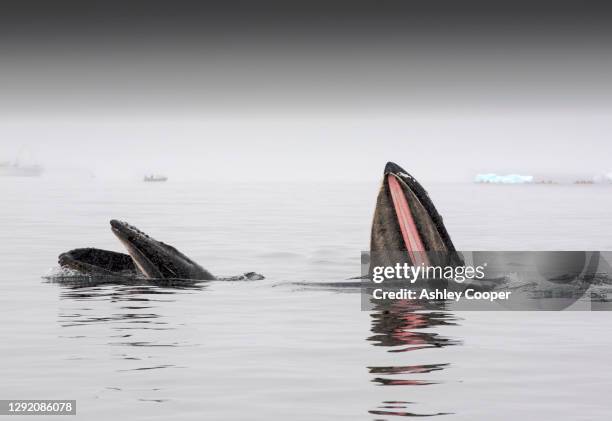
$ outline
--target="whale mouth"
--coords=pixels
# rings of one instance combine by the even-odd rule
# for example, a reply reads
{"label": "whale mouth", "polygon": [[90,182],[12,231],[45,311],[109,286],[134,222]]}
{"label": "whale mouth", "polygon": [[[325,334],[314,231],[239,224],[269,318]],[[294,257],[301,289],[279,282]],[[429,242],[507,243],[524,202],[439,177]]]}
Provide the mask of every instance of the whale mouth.
{"label": "whale mouth", "polygon": [[213,275],[174,247],[151,237],[142,231],[126,222],[111,219],[110,224],[113,233],[125,247],[134,264],[145,277],[159,279],[194,279],[207,280],[216,279]]}
{"label": "whale mouth", "polygon": [[428,194],[416,179],[397,164],[390,162],[385,167],[382,185],[378,196],[372,228],[371,251],[378,252],[401,252],[408,255],[409,262],[416,265],[422,264],[429,265],[432,252],[454,252],[455,248],[447,232],[440,215],[433,204]]}
{"label": "whale mouth", "polygon": [[163,263],[160,258],[161,253],[163,253],[163,247],[166,245],[152,238],[137,228],[125,222],[112,219],[110,222],[112,232],[124,246],[136,266],[142,274],[149,278],[164,278],[164,274],[160,267]]}
{"label": "whale mouth", "polygon": [[406,187],[396,174],[390,174],[386,176],[386,180],[399,227],[406,250],[410,256],[411,261],[416,265],[429,265],[429,260],[424,252],[427,250],[425,246],[414,217],[413,217],[404,188]]}
{"label": "whale mouth", "polygon": [[86,248],[74,249],[59,255],[58,262],[61,267],[72,269],[85,274],[118,275],[123,276],[153,279],[196,280],[212,280],[216,279],[211,273],[172,246],[154,239],[137,228],[125,222],[111,219],[110,224],[113,233],[127,250],[128,254],[94,248]]}

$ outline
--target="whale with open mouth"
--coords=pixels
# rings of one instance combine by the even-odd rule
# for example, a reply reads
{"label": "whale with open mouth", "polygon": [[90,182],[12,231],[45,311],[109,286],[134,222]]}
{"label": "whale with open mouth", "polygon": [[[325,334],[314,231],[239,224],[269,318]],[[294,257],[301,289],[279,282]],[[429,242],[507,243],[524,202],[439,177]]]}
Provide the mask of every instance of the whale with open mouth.
{"label": "whale with open mouth", "polygon": [[81,248],[62,253],[59,257],[60,266],[70,268],[82,273],[103,275],[136,276],[159,279],[179,279],[212,280],[217,279],[211,273],[172,246],[156,240],[132,225],[118,220],[110,220],[111,230],[124,246],[128,252],[128,254],[93,248]]}
{"label": "whale with open mouth", "polygon": [[[422,264],[440,264],[440,258],[446,264],[459,264],[454,246],[440,216],[424,188],[409,174],[396,164],[389,162],[385,167],[382,185],[377,199],[372,226],[370,250],[374,260],[379,265],[390,265],[398,262],[398,254],[401,261],[415,265]],[[218,279],[207,270],[172,246],[156,240],[132,225],[118,220],[110,220],[111,230],[124,246],[129,254],[93,248],[77,248],[59,255],[59,265],[85,274],[112,275],[126,277],[142,277],[152,279],[178,279],[211,280]],[[242,276],[248,279],[258,279],[261,275],[250,272]]]}
{"label": "whale with open mouth", "polygon": [[460,264],[460,260],[442,219],[426,191],[416,179],[398,165],[389,161],[385,167],[382,184],[378,195],[373,219],[371,232],[370,251],[374,264],[388,266],[398,263],[408,263],[412,265],[445,265]]}

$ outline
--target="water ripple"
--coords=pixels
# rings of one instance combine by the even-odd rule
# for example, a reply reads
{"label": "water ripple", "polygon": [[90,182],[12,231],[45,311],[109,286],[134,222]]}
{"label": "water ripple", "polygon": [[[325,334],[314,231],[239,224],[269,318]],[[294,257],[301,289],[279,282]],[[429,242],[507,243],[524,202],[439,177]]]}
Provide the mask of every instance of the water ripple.
{"label": "water ripple", "polygon": [[[366,367],[370,374],[376,375],[370,381],[381,386],[410,387],[430,386],[442,383],[438,380],[429,379],[391,378],[385,376],[408,376],[413,375],[426,376],[434,372],[444,371],[451,364],[447,363],[415,364],[406,364],[408,356],[407,351],[416,351],[424,349],[441,349],[448,346],[460,345],[462,341],[444,336],[438,332],[422,331],[443,326],[457,326],[457,319],[455,315],[445,310],[443,304],[432,306],[426,306],[414,301],[404,301],[387,304],[378,304],[371,314],[371,335],[365,339],[374,346],[388,348],[387,352],[396,354],[397,365],[371,366]],[[447,415],[447,412],[417,413],[406,405],[416,405],[415,402],[388,400],[369,412],[370,414],[384,416],[424,417]]]}

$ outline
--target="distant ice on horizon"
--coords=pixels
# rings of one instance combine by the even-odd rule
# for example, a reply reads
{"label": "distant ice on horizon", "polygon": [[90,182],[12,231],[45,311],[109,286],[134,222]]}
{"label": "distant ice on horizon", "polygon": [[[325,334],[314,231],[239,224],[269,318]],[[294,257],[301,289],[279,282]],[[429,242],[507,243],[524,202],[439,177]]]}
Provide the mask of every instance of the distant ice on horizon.
{"label": "distant ice on horizon", "polygon": [[477,174],[474,181],[478,183],[518,184],[533,183],[534,177],[530,175],[511,174],[505,175],[498,175],[494,173],[489,173],[485,174]]}
{"label": "distant ice on horizon", "polygon": [[593,177],[593,181],[597,183],[612,183],[612,172],[608,172],[608,173],[597,175]]}

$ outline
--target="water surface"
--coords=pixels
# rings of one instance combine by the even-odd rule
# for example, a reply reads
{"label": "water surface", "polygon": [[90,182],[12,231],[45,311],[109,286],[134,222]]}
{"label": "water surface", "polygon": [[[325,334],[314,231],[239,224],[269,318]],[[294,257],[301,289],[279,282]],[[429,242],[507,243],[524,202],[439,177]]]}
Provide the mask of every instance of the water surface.
{"label": "water surface", "polygon": [[[360,251],[367,248],[377,184],[241,184],[113,182],[2,178],[0,184],[3,200],[0,209],[0,275],[1,399],[77,399],[77,419],[104,420],[118,416],[132,419],[299,420],[375,420],[427,415],[447,420],[504,419],[606,420],[610,411],[612,318],[609,312],[450,312],[443,308],[426,310],[407,304],[361,312],[359,294],[350,288],[314,286],[310,283],[337,283],[360,273]],[[612,190],[607,186],[487,186],[448,184],[427,186],[459,250],[612,249]],[[210,282],[184,289],[108,285],[77,288],[46,282],[40,277],[54,268],[58,253],[75,247],[92,246],[122,251],[107,222],[112,218],[123,219],[179,249],[217,275],[234,275],[253,270],[265,274],[266,280],[251,282]]]}

